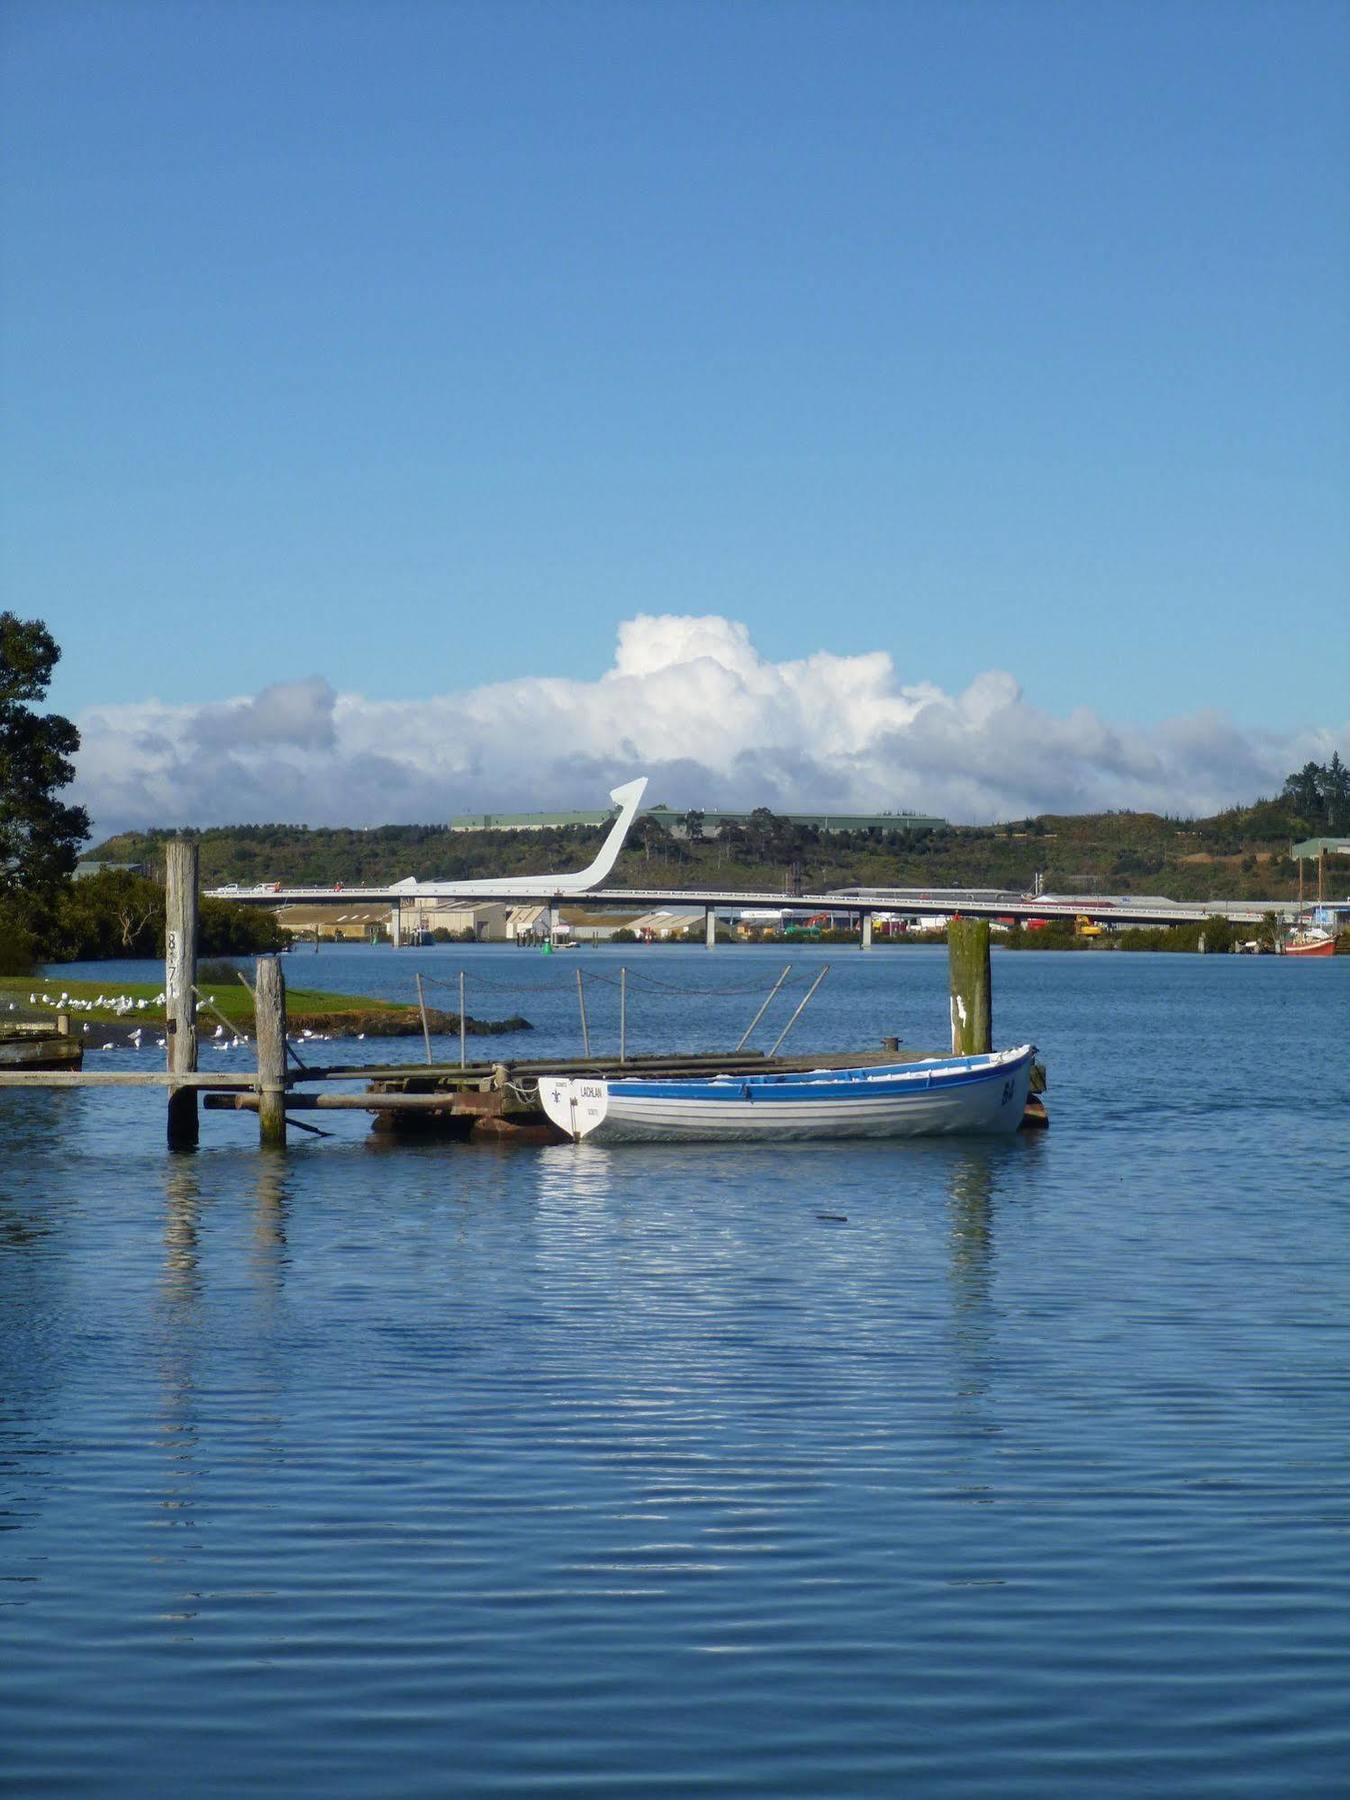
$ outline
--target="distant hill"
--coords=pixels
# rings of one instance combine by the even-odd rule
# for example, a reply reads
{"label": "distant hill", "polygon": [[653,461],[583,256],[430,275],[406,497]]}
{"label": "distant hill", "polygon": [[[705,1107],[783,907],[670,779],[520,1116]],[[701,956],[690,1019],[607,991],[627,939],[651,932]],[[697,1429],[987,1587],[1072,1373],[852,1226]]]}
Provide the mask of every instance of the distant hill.
{"label": "distant hill", "polygon": [[[997,826],[946,827],[922,833],[875,830],[831,834],[792,824],[761,808],[748,823],[708,842],[677,840],[649,815],[638,820],[616,871],[615,885],[780,888],[796,873],[807,890],[840,885],[996,886],[1028,891],[1038,871],[1048,892],[1160,893],[1179,900],[1289,898],[1297,894],[1297,867],[1288,855],[1291,842],[1326,827],[1299,815],[1286,798],[1238,808],[1204,819],[1175,819],[1151,813],[1048,815]],[[451,880],[582,867],[593,855],[603,829],[574,825],[529,832],[452,832],[440,825],[385,826],[368,830],[244,824],[203,830],[198,836],[203,882],[211,886],[265,882],[363,885],[408,877]],[[167,831],[112,836],[88,854],[91,859],[162,866]],[[1337,886],[1350,891],[1350,869]]]}

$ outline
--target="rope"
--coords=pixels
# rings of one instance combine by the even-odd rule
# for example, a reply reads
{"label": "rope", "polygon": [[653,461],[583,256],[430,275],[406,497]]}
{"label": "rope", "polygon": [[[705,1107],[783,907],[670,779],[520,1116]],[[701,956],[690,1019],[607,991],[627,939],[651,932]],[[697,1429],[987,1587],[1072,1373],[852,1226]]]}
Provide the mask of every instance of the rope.
{"label": "rope", "polygon": [[245,1042],[250,1042],[247,1032],[241,1027],[235,1025],[203,995],[197,985],[192,983],[192,990],[197,999],[199,1011],[204,1009],[235,1038]]}

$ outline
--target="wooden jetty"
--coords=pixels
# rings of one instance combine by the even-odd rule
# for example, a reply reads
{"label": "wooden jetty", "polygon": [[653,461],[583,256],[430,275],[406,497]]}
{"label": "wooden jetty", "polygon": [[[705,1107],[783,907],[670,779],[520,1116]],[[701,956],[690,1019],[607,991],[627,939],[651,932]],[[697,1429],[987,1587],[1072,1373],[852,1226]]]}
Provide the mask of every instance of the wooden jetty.
{"label": "wooden jetty", "polygon": [[[776,1053],[806,1001],[802,1001],[769,1055],[739,1048],[729,1052],[629,1056],[622,1045],[617,1055],[466,1063],[462,1040],[458,1063],[432,1063],[414,1064],[301,1066],[287,1042],[285,980],[277,957],[259,958],[255,991],[256,1068],[252,1072],[204,1073],[198,1067],[196,959],[198,878],[197,846],[193,840],[175,839],[167,846],[165,1071],[82,1071],[79,1040],[47,1034],[32,1043],[70,1045],[48,1062],[0,1063],[0,1086],[166,1089],[169,1147],[189,1150],[199,1141],[198,1097],[207,1109],[256,1112],[261,1146],[285,1148],[288,1126],[317,1130],[296,1114],[358,1109],[374,1115],[374,1129],[467,1140],[559,1141],[537,1101],[540,1075],[652,1075],[672,1079],[736,1073],[773,1073],[923,1060],[935,1052],[910,1050],[891,1037],[874,1050],[786,1057]],[[956,920],[949,954],[953,1054],[977,1054],[991,1049],[989,926],[982,920]],[[1045,1124],[1044,1071],[1038,1069],[1024,1125]],[[579,977],[583,1042],[589,1052]],[[351,1083],[363,1084],[359,1092],[336,1091]]]}
{"label": "wooden jetty", "polygon": [[0,1026],[0,1072],[78,1071],[82,1068],[83,1048],[81,1040],[71,1035],[66,1014],[58,1015],[55,1032],[47,1022],[21,1022]]}

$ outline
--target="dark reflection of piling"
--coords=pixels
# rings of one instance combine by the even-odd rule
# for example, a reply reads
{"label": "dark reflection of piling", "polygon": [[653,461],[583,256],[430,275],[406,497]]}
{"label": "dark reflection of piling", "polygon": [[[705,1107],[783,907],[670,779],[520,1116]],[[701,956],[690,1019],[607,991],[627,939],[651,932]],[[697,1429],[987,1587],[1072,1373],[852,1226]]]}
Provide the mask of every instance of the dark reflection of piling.
{"label": "dark reflection of piling", "polygon": [[190,1162],[166,1164],[165,1184],[164,1257],[161,1281],[161,1293],[166,1304],[174,1309],[191,1308],[200,1292],[199,1245],[200,1205],[200,1184],[196,1165]]}
{"label": "dark reflection of piling", "polygon": [[286,1356],[281,1318],[289,1259],[288,1224],[293,1195],[288,1160],[283,1150],[263,1148],[253,1160],[252,1227],[248,1256],[249,1278],[254,1297],[254,1310],[249,1333],[250,1396],[248,1420],[255,1471],[254,1488],[260,1503],[265,1505],[274,1473],[283,1467],[283,1429]]}
{"label": "dark reflection of piling", "polygon": [[273,1303],[281,1297],[288,1257],[287,1226],[291,1193],[285,1156],[277,1152],[263,1149],[257,1156],[252,1245],[250,1261],[255,1290],[263,1303]]}
{"label": "dark reflection of piling", "polygon": [[997,1322],[993,1293],[995,1248],[993,1199],[996,1183],[995,1152],[983,1145],[962,1146],[955,1154],[948,1173],[950,1258],[949,1262],[956,1397],[969,1408],[968,1425],[981,1429],[980,1403],[988,1393]]}
{"label": "dark reflection of piling", "polygon": [[[201,1291],[200,1246],[200,1182],[197,1161],[174,1158],[165,1162],[164,1255],[160,1282],[161,1320],[159,1364],[162,1392],[158,1439],[165,1467],[159,1505],[167,1537],[159,1561],[174,1567],[197,1542],[196,1504],[198,1441],[196,1342]],[[179,1625],[195,1616],[199,1598],[188,1583],[186,1592],[176,1591],[163,1616]]]}

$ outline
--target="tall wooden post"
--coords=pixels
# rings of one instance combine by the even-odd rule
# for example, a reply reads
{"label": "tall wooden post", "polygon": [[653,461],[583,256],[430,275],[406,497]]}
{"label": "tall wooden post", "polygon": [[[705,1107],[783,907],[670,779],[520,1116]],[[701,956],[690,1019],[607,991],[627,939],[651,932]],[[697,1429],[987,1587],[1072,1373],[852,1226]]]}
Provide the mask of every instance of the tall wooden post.
{"label": "tall wooden post", "polygon": [[706,908],[705,913],[705,944],[708,949],[716,948],[716,913],[714,908]]}
{"label": "tall wooden post", "polygon": [[588,1024],[584,994],[584,986],[582,972],[578,967],[575,972],[578,996],[584,1057],[590,1059],[590,1050]]}
{"label": "tall wooden post", "polygon": [[861,949],[871,950],[873,941],[873,916],[871,912],[866,912],[861,915]]}
{"label": "tall wooden post", "polygon": [[255,1030],[259,1092],[260,1145],[284,1148],[286,1144],[285,1098],[286,1094],[286,1011],[284,975],[278,957],[268,956],[258,958],[255,988]]}
{"label": "tall wooden post", "polygon": [[970,1055],[988,1053],[992,1047],[992,1010],[990,956],[990,927],[986,920],[953,917],[948,928],[949,973],[952,1055]]}
{"label": "tall wooden post", "polygon": [[[195,840],[177,836],[168,843],[166,853],[166,931],[165,940],[166,1068],[170,1076],[195,1072],[198,1065],[195,982],[197,970],[198,902],[198,846]],[[170,1085],[168,1096],[167,1138],[170,1149],[194,1149],[200,1136],[196,1088]]]}

